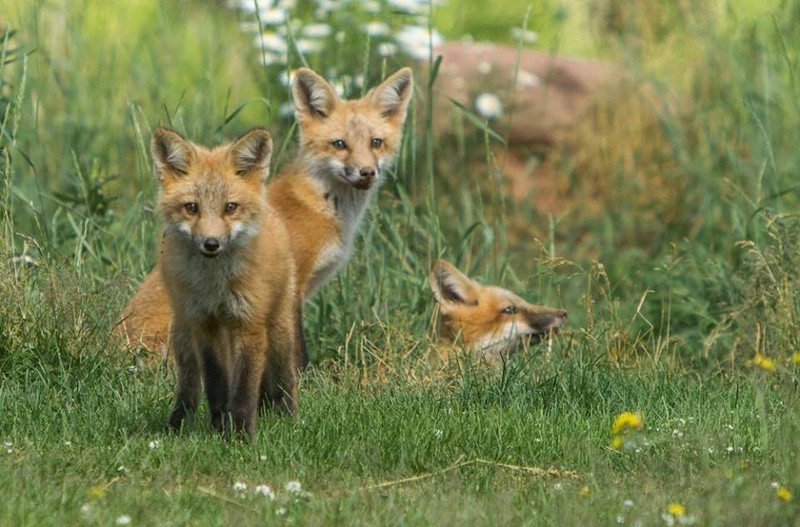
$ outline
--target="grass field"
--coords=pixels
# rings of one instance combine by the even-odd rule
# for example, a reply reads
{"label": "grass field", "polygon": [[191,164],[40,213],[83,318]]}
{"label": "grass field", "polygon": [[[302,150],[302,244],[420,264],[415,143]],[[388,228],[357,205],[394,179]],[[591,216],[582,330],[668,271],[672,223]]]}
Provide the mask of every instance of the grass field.
{"label": "grass field", "polygon": [[[519,20],[482,19],[468,3],[434,8],[434,19],[450,39],[467,33],[513,42],[503,24],[526,25],[540,33],[539,49],[589,54],[618,62],[674,104],[669,114],[640,103],[635,111],[595,115],[580,150],[554,156],[567,185],[561,214],[549,217],[527,202],[512,202],[497,184],[485,130],[466,124],[454,140],[436,138],[421,106],[408,121],[403,151],[364,223],[352,261],[307,306],[305,324],[313,365],[303,376],[298,418],[262,417],[254,443],[226,442],[208,431],[204,409],[192,428],[174,436],[162,432],[174,385],[169,368],[139,366],[110,333],[123,307],[154,262],[159,230],[153,207],[156,189],[147,149],[151,128],[164,123],[206,144],[231,139],[251,126],[266,124],[277,138],[278,166],[291,155],[294,138],[281,64],[261,65],[267,59],[240,22],[253,18],[211,1],[0,1],[0,23],[8,25],[0,59],[0,337],[0,525],[219,525],[224,524],[465,525],[799,525],[800,305],[796,292],[800,259],[798,200],[800,105],[796,42],[800,42],[800,8],[792,1],[660,5],[601,0],[591,12],[579,2],[512,3]],[[426,281],[430,263],[442,255],[483,281],[502,284],[535,302],[567,308],[571,314],[565,334],[494,369],[456,353],[448,362],[436,361],[432,301]],[[373,16],[363,5],[329,14],[332,27],[347,29],[339,44],[286,52],[291,68],[307,63],[359,95],[358,73],[372,83],[411,61],[400,54],[381,57],[379,44],[353,29]],[[392,32],[417,19],[380,3]],[[426,95],[430,79],[418,69],[415,108]],[[307,23],[315,17],[315,3],[301,3],[295,14]]]}

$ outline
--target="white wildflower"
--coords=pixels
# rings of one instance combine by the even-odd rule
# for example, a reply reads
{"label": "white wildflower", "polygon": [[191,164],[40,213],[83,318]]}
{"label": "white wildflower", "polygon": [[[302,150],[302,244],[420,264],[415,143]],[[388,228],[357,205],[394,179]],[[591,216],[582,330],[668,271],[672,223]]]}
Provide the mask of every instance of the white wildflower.
{"label": "white wildflower", "polygon": [[476,65],[476,69],[480,74],[485,75],[491,74],[492,69],[492,63],[486,60],[482,60]]}
{"label": "white wildflower", "polygon": [[157,440],[153,440],[148,443],[148,445],[149,449],[154,450],[152,449],[156,449],[160,446],[160,442]]}
{"label": "white wildflower", "polygon": [[302,54],[311,54],[319,52],[322,48],[322,43],[318,41],[304,38],[296,41],[296,46],[298,51]]}
{"label": "white wildflower", "polygon": [[397,45],[390,43],[381,43],[378,47],[378,51],[381,57],[389,57],[393,56],[397,53],[398,49]]}
{"label": "white wildflower", "polygon": [[369,35],[373,37],[380,36],[384,36],[390,33],[390,27],[386,24],[382,22],[377,21],[373,21],[368,23],[363,26],[364,31]]}
{"label": "white wildflower", "polygon": [[256,38],[256,46],[280,54],[285,54],[288,48],[288,45],[285,39],[281,36],[274,32],[266,32]]}
{"label": "white wildflower", "polygon": [[429,55],[430,47],[436,47],[441,44],[442,40],[441,34],[434,30],[430,32],[428,27],[412,26],[404,26],[397,34],[395,38],[401,50],[413,58],[421,60],[427,59]]}
{"label": "white wildflower", "polygon": [[428,5],[427,1],[411,0],[388,0],[387,3],[394,9],[412,14],[425,14],[428,10]]}
{"label": "white wildflower", "polygon": [[498,117],[503,114],[503,108],[501,100],[497,95],[489,93],[482,93],[475,99],[475,107],[479,115],[485,118],[490,119]]}
{"label": "white wildflower", "polygon": [[115,520],[116,525],[130,525],[132,520],[130,516],[126,515],[122,515],[118,517],[117,516],[116,521]]}
{"label": "white wildflower", "polygon": [[[292,118],[295,114],[295,108],[293,102],[286,102],[281,104],[278,108],[277,112],[279,117],[284,118]],[[262,456],[262,461],[266,461],[266,456]]]}
{"label": "white wildflower", "polygon": [[273,26],[282,25],[286,21],[288,13],[285,9],[271,8],[269,9],[264,9],[259,11],[259,19],[264,26]]}
{"label": "white wildflower", "polygon": [[379,13],[381,9],[381,5],[380,2],[372,0],[362,0],[361,5],[362,9],[368,13]]}
{"label": "white wildflower", "polygon": [[305,37],[310,38],[325,38],[331,35],[332,29],[330,25],[323,23],[316,23],[302,26],[302,33]]}
{"label": "white wildflower", "polygon": [[275,493],[270,486],[262,484],[255,487],[255,493],[262,495],[269,499],[270,501],[274,501],[275,497]]}
{"label": "white wildflower", "polygon": [[511,35],[513,39],[527,43],[534,43],[538,41],[538,34],[534,31],[525,29],[518,27],[512,27],[511,30]]}
{"label": "white wildflower", "polygon": [[232,489],[235,491],[241,492],[246,490],[247,488],[247,484],[243,482],[239,481],[233,482]]}
{"label": "white wildflower", "polygon": [[529,72],[525,70],[518,70],[516,78],[516,85],[517,89],[533,88],[540,84],[540,78],[536,74]]}
{"label": "white wildflower", "polygon": [[297,494],[302,492],[302,486],[300,482],[295,480],[286,483],[285,488],[286,491]]}

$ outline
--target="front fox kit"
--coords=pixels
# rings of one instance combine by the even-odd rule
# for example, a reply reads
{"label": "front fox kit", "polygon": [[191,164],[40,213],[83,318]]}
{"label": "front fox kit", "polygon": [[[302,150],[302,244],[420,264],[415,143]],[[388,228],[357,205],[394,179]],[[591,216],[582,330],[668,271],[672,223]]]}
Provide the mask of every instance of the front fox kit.
{"label": "front fox kit", "polygon": [[282,219],[267,202],[263,183],[268,174],[273,142],[266,129],[255,128],[231,144],[209,150],[188,141],[175,132],[161,128],[153,133],[151,148],[160,187],[158,206],[164,229],[159,267],[174,317],[170,340],[178,372],[175,399],[167,421],[170,428],[177,429],[195,411],[204,385],[213,428],[221,433],[253,437],[259,405],[268,402],[280,412],[296,412],[297,376],[296,358],[302,355],[301,340],[297,334],[300,297],[296,286],[294,265],[289,255],[290,239]]}

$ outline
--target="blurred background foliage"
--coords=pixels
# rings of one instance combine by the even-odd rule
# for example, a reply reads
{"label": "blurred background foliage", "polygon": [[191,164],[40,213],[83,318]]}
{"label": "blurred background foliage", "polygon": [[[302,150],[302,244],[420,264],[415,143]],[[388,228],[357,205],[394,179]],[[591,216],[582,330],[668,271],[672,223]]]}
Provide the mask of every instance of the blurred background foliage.
{"label": "blurred background foliage", "polygon": [[[531,201],[512,202],[498,180],[485,127],[465,124],[456,141],[437,142],[420,106],[428,91],[429,69],[417,67],[417,94],[403,152],[366,223],[352,262],[308,307],[307,328],[317,358],[422,352],[415,346],[430,334],[431,301],[424,282],[431,261],[442,254],[485,281],[500,282],[536,302],[563,306],[570,310],[570,331],[560,342],[566,354],[581,344],[616,360],[662,358],[699,368],[735,366],[759,351],[787,357],[797,349],[796,250],[800,152],[794,143],[800,111],[797,65],[800,7],[795,1],[625,2],[619,0],[506,2],[498,9],[478,0],[434,3],[301,1],[292,5],[289,23],[271,20],[272,3],[244,4],[196,0],[42,1],[0,0],[3,53],[0,90],[3,164],[3,256],[14,279],[35,281],[33,267],[76,277],[80,287],[104,292],[102,305],[87,305],[97,325],[111,329],[117,312],[154,264],[158,232],[148,148],[150,129],[159,124],[174,127],[202,144],[227,140],[251,126],[267,124],[277,139],[278,166],[292,153],[293,131],[287,83],[291,69],[308,64],[332,80],[345,96],[358,96],[395,68],[427,61],[406,55],[401,33],[418,44],[431,26],[442,40],[485,40],[558,54],[599,58],[618,64],[656,96],[636,99],[634,105],[596,108],[578,132],[575,148],[548,154],[565,189],[557,214],[541,212]],[[655,109],[652,99],[668,103]]]}

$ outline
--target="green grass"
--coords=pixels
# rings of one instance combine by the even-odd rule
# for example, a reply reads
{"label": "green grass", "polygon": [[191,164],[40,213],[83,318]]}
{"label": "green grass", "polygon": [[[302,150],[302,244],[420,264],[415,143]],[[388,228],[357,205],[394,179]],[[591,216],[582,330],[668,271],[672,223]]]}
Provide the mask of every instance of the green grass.
{"label": "green grass", "polygon": [[[110,333],[121,309],[154,263],[158,233],[147,145],[151,128],[165,123],[206,144],[229,139],[253,125],[267,124],[279,142],[279,164],[292,154],[292,124],[277,111],[287,96],[275,68],[261,68],[249,35],[239,31],[236,14],[212,2],[0,2],[0,12],[15,33],[2,41],[0,70],[0,406],[0,525],[112,524],[126,514],[134,525],[305,524],[384,525],[666,525],[669,503],[680,502],[695,525],[794,525],[800,521],[800,465],[795,454],[800,425],[800,366],[791,361],[800,347],[796,286],[800,261],[797,180],[800,152],[794,143],[800,121],[796,56],[800,11],[791,1],[661,9],[659,2],[600,1],[592,13],[576,4],[532,6],[529,26],[540,33],[542,49],[587,52],[617,61],[672,104],[664,112],[645,99],[623,108],[598,108],[578,134],[579,149],[552,152],[549,159],[567,183],[561,213],[549,218],[527,202],[513,203],[492,182],[497,173],[485,144],[493,139],[468,123],[452,137],[433,137],[421,106],[409,117],[403,151],[363,225],[352,260],[306,307],[305,325],[314,366],[303,375],[298,418],[263,415],[254,444],[227,442],[210,433],[204,408],[190,429],[171,436],[162,431],[174,385],[170,370],[138,367]],[[434,359],[433,308],[425,279],[432,260],[443,255],[485,282],[500,283],[534,302],[567,307],[571,317],[564,335],[495,370],[455,354],[448,363]],[[378,58],[375,44],[348,32],[347,43],[304,58],[291,51],[289,62],[350,75],[365,72],[372,83],[407,60]],[[523,26],[527,6],[521,3],[485,20],[471,6],[452,3],[434,17],[451,39],[466,33],[508,41],[507,24]],[[610,448],[612,421],[621,411],[640,411],[646,426],[627,435],[620,451]],[[775,360],[775,372],[753,365],[756,353]],[[254,492],[258,485],[269,485],[276,494],[274,502]],[[419,70],[416,107],[430,80]],[[777,498],[774,482],[795,493],[789,502]],[[310,495],[294,495],[284,487],[297,480]],[[337,24],[358,24],[340,12]]]}

